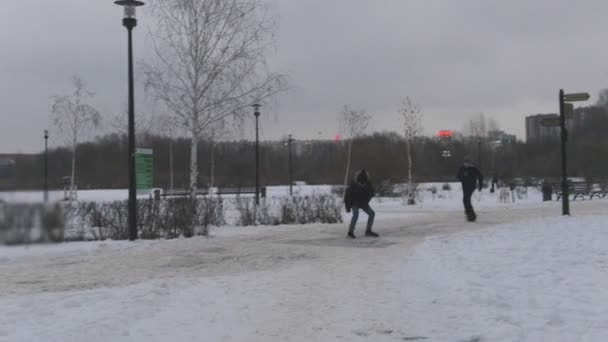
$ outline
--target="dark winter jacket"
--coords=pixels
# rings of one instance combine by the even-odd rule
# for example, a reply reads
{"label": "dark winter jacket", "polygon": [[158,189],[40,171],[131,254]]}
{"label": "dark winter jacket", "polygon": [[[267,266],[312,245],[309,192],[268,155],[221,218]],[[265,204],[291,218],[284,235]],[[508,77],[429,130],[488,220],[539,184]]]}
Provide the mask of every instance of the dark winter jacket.
{"label": "dark winter jacket", "polygon": [[458,170],[457,178],[461,181],[463,190],[473,192],[477,187],[481,191],[483,184],[483,176],[479,170],[474,166],[463,166]]}
{"label": "dark winter jacket", "polygon": [[356,175],[354,180],[350,182],[346,190],[344,200],[345,207],[348,212],[354,206],[359,207],[364,207],[368,205],[374,195],[374,190],[365,170],[360,170]]}

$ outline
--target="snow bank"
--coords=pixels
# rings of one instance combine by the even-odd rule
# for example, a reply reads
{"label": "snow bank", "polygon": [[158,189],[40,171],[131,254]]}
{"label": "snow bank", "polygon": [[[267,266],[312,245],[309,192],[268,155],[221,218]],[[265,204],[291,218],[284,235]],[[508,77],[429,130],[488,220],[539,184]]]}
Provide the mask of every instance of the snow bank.
{"label": "snow bank", "polygon": [[[195,239],[130,243],[124,242],[63,244],[56,246],[36,246],[29,251],[50,262],[82,259],[87,265],[102,264],[108,278],[125,277],[120,284],[126,284],[144,270],[154,277],[134,284],[110,287],[101,282],[88,289],[18,295],[0,295],[3,316],[0,320],[0,341],[265,341],[565,341],[608,341],[608,252],[607,215],[531,219],[492,227],[466,224],[459,214],[453,213],[444,219],[430,218],[446,228],[413,249],[413,235],[392,233],[382,236],[379,240],[363,239],[348,241],[323,227],[289,232],[280,227],[262,227],[258,230],[236,228],[213,239]],[[34,264],[35,255],[27,255],[23,250],[0,248],[0,268],[18,261],[23,268]],[[139,256],[149,260],[132,264],[149,269],[129,268],[113,271],[112,255],[127,264]],[[226,271],[220,275],[201,275],[200,265],[210,268],[214,265]],[[489,229],[449,234],[463,226]],[[187,262],[167,273],[164,263],[173,264],[177,261]],[[495,220],[495,211],[483,213],[486,220]],[[41,281],[52,279],[53,272],[39,275]],[[72,273],[74,280],[90,281]],[[510,219],[515,220],[519,212],[513,211]],[[380,220],[378,230],[386,229]],[[3,274],[11,276],[8,266]]]}
{"label": "snow bank", "polygon": [[418,248],[414,256],[406,261],[410,276],[398,279],[405,287],[411,310],[420,313],[416,318],[416,325],[442,340],[450,340],[450,336],[479,336],[481,341],[604,341],[608,340],[608,276],[608,216],[590,216],[541,219],[503,226],[487,231],[467,233],[456,236],[432,238]]}

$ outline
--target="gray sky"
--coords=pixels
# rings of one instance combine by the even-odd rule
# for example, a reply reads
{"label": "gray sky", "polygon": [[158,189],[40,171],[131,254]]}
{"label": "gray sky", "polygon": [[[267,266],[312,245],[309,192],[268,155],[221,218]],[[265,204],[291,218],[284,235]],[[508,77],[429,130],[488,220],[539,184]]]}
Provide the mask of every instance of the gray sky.
{"label": "gray sky", "polygon": [[[290,75],[293,90],[282,95],[270,113],[262,112],[262,138],[277,139],[290,132],[297,138],[331,138],[338,132],[337,113],[344,104],[365,109],[373,116],[371,130],[402,131],[397,110],[403,97],[409,96],[422,107],[426,134],[433,134],[440,129],[462,129],[468,116],[482,112],[496,119],[502,128],[523,138],[525,116],[533,113],[557,111],[557,92],[561,86],[568,92],[588,91],[594,101],[599,90],[608,86],[608,46],[606,42],[608,3],[603,0],[573,1],[553,0],[512,0],[506,1],[462,0],[273,0],[279,23],[277,51],[268,57],[273,69]],[[0,97],[2,121],[0,128],[0,152],[38,152],[43,146],[42,131],[50,125],[51,96],[68,91],[72,75],[80,75],[96,94],[93,102],[105,115],[115,115],[124,109],[126,101],[126,31],[121,25],[122,11],[109,0],[30,0],[6,2],[0,13],[1,76]],[[145,16],[145,6],[140,13],[140,26],[135,30],[136,60],[145,59],[149,41],[146,37],[151,20]],[[153,106],[139,90],[136,111],[148,112]]]}

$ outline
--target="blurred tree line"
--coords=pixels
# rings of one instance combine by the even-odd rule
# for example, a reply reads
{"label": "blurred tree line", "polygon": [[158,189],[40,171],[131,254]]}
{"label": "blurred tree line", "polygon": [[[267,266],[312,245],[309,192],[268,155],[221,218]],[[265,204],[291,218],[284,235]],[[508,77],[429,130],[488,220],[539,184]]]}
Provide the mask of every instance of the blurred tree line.
{"label": "blurred tree line", "polygon": [[[420,137],[413,142],[412,157],[416,182],[439,181],[454,181],[456,171],[465,156],[476,162],[480,161],[481,169],[489,181],[493,174],[506,181],[516,178],[531,179],[560,179],[560,148],[558,140],[548,140],[541,143],[495,143],[484,137],[460,137],[448,142],[428,137]],[[96,188],[127,188],[127,168],[126,135],[110,134],[79,145],[76,150],[78,162],[76,181],[79,189]],[[608,180],[608,113],[601,107],[589,107],[583,124],[570,131],[569,150],[569,175],[595,180]],[[405,139],[392,131],[363,136],[354,140],[351,173],[360,168],[368,169],[376,183],[382,180],[402,183],[407,181],[407,161]],[[254,143],[249,141],[211,142],[201,141],[198,150],[200,162],[198,180],[202,188],[210,182],[211,148],[215,148],[215,186],[254,186],[255,176]],[[345,141],[296,141],[292,146],[293,179],[311,184],[342,184],[348,145]],[[286,141],[273,141],[260,144],[260,173],[262,185],[284,185],[289,183],[288,150]],[[11,179],[0,183],[2,190],[25,189],[41,189],[43,185],[44,153],[29,158],[17,157]],[[171,138],[153,135],[138,136],[138,146],[154,149],[154,187],[168,188],[170,183],[169,151]],[[187,188],[189,184],[189,167],[190,139],[173,139],[174,188]],[[63,177],[70,175],[71,155],[68,148],[49,149],[49,185],[51,189],[63,188]],[[450,157],[442,157],[445,150],[450,151]]]}

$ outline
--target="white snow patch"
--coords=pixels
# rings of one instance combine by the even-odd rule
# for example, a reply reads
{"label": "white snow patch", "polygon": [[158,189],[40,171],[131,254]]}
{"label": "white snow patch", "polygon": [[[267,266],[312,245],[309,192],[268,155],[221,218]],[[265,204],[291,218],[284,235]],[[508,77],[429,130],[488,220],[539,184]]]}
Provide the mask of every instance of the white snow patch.
{"label": "white snow patch", "polygon": [[[7,295],[0,290],[0,306],[4,310],[0,322],[0,341],[337,341],[608,341],[608,252],[607,215],[540,218],[498,225],[490,228],[484,222],[473,225],[486,230],[448,234],[467,225],[459,212],[425,218],[424,224],[436,220],[433,226],[438,232],[413,249],[415,226],[399,230],[383,221],[380,214],[377,230],[387,232],[379,240],[361,239],[351,242],[344,240],[344,224],[336,230],[326,225],[244,228],[216,232],[216,237],[166,241],[77,243],[43,246],[0,248],[0,270],[16,265],[27,271],[28,266],[41,267],[39,259],[64,261],[72,257],[85,263],[100,264],[108,278],[125,277],[110,288],[102,283],[87,289]],[[116,256],[127,265],[136,257],[164,258],[178,254],[188,262],[170,274],[155,275],[163,264],[139,261],[130,265],[149,268],[113,271]],[[217,245],[226,250],[212,260],[229,272],[212,276],[195,272],[197,264],[212,257],[203,250]],[[481,212],[482,220],[515,219],[524,211],[514,208],[506,216],[502,210]],[[602,211],[605,200],[581,205],[580,209]],[[129,286],[136,273],[151,270],[150,277]],[[38,269],[40,279],[53,279],[53,273]],[[404,212],[401,220],[404,227],[412,222],[411,214]],[[246,261],[263,268],[240,269],[239,264]],[[288,244],[290,237],[311,244]],[[533,216],[537,209],[526,209],[527,217]],[[245,259],[229,258],[240,251]],[[390,222],[395,223],[397,212],[393,212]],[[74,274],[74,281],[87,282]],[[5,270],[2,276],[11,277]]]}

